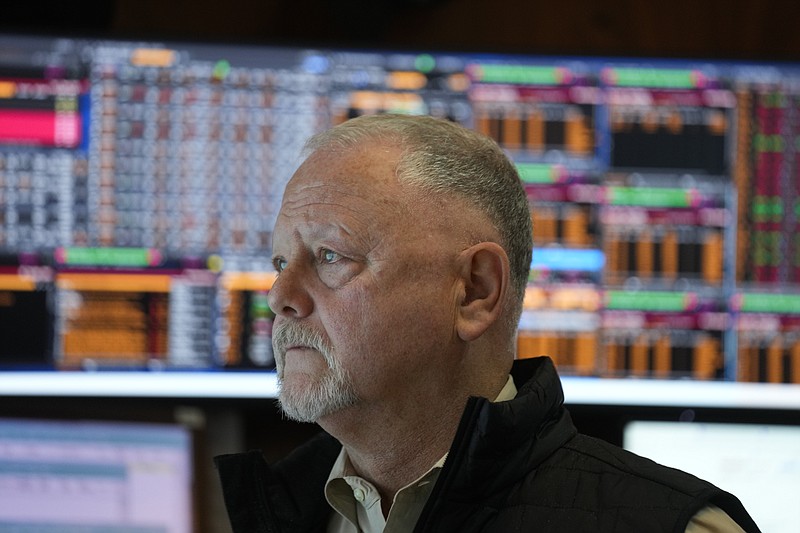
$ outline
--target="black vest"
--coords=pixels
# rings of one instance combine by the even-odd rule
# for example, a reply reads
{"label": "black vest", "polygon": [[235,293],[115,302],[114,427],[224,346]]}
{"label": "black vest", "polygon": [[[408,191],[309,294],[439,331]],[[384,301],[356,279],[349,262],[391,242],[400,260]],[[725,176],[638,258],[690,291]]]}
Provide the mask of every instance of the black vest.
{"label": "black vest", "polygon": [[[512,373],[520,391],[512,401],[492,403],[482,398],[469,399],[446,463],[414,531],[418,533],[611,532],[683,532],[693,514],[711,503],[726,511],[747,533],[759,531],[737,498],[691,475],[659,465],[601,441],[577,433],[564,407],[560,382],[549,358],[516,361]],[[323,486],[341,446],[331,436],[322,433],[270,469],[258,452],[217,457],[226,504],[235,533],[324,532],[331,511],[324,499]]]}

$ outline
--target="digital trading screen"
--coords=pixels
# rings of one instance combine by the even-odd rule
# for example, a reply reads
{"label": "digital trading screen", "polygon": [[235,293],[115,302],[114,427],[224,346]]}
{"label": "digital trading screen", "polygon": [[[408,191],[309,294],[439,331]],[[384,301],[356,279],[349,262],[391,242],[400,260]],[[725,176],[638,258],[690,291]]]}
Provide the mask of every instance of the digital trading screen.
{"label": "digital trading screen", "polygon": [[87,422],[16,419],[0,419],[0,531],[12,533],[188,533],[192,532],[192,447],[189,431],[179,426],[113,422]]}
{"label": "digital trading screen", "polygon": [[789,533],[795,530],[800,518],[800,428],[792,426],[734,423],[674,422],[635,420],[624,426],[623,443],[625,448],[665,465],[690,472],[737,496],[762,530],[777,533]]}
{"label": "digital trading screen", "polygon": [[800,383],[800,65],[685,60],[574,58],[290,48],[214,44],[66,39],[5,35],[0,44],[0,370],[84,371],[109,369],[139,371],[273,369],[270,336],[273,315],[265,298],[275,276],[270,261],[271,232],[284,186],[299,162],[298,154],[306,137],[357,115],[386,112],[427,114],[456,121],[493,137],[516,163],[530,199],[535,248],[518,340],[518,357],[551,355],[565,375]]}

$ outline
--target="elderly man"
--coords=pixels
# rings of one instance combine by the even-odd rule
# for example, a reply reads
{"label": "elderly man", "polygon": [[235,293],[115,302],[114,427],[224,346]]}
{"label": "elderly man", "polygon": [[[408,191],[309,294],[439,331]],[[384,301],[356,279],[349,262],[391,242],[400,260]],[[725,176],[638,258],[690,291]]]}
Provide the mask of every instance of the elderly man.
{"label": "elderly man", "polygon": [[274,231],[273,260],[278,276],[268,298],[276,315],[273,337],[283,411],[294,420],[317,423],[326,431],[271,468],[254,452],[216,458],[234,532],[417,532],[759,531],[736,498],[697,478],[662,466],[576,432],[565,409],[558,377],[549,358],[515,361],[515,335],[531,258],[531,225],[527,199],[513,165],[494,142],[461,126],[431,118],[383,115],[356,118],[309,140],[308,156],[288,183]]}

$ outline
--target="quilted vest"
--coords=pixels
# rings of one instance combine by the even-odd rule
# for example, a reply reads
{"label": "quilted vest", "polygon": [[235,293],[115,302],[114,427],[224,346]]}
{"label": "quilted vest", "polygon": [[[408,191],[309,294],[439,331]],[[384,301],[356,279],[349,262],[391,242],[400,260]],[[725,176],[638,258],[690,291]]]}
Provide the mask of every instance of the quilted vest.
{"label": "quilted vest", "polygon": [[[599,440],[578,434],[563,404],[563,393],[552,362],[546,357],[515,362],[512,374],[520,389],[517,398],[508,402],[492,403],[483,398],[470,398],[444,467],[416,527],[414,533],[617,532],[683,532],[693,514],[711,503],[726,511],[747,533],[760,531],[737,498],[689,474],[660,465]],[[332,436],[320,434],[271,468],[257,452],[216,457],[227,508],[235,533],[324,533],[331,511],[324,499],[323,486],[341,446]]]}

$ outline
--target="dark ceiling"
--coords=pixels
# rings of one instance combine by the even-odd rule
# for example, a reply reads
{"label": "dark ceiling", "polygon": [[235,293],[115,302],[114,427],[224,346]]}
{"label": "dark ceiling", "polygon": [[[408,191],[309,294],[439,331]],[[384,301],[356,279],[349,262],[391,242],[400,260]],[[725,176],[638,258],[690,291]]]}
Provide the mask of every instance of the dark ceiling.
{"label": "dark ceiling", "polygon": [[146,38],[243,41],[270,43],[318,44],[376,47],[537,53],[800,60],[799,2],[791,0],[683,0],[658,1],[638,0],[281,0],[89,0],[21,2],[13,0],[0,6],[0,31],[72,34]]}

